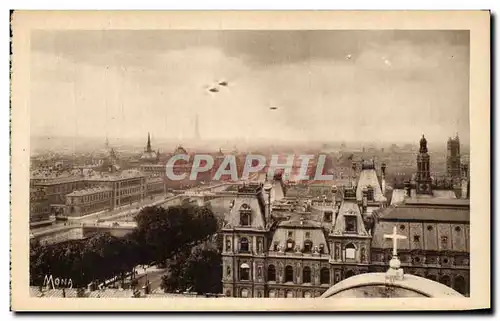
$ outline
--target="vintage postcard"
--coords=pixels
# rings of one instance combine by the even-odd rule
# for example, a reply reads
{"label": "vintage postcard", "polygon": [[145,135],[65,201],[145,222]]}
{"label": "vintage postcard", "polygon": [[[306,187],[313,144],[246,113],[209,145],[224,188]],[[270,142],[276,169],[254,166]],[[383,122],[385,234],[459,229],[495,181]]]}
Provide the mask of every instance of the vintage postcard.
{"label": "vintage postcard", "polygon": [[205,12],[17,11],[12,14],[11,98],[12,129],[11,258],[12,309],[16,311],[56,310],[149,311],[197,310],[256,311],[466,310],[490,308],[490,15],[489,11],[367,12]]}

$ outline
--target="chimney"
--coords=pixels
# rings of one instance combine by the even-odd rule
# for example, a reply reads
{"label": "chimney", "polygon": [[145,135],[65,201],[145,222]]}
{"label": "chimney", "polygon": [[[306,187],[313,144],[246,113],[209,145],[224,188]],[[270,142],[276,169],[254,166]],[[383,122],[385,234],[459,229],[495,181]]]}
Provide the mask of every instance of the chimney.
{"label": "chimney", "polygon": [[366,213],[367,208],[368,190],[365,186],[362,190],[362,213]]}

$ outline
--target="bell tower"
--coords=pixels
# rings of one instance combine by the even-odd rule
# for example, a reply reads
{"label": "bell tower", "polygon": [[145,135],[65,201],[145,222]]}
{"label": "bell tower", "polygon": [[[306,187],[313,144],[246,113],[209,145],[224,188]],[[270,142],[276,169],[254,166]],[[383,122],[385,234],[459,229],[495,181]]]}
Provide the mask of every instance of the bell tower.
{"label": "bell tower", "polygon": [[419,153],[417,157],[417,172],[415,181],[416,183],[416,194],[425,194],[432,195],[431,183],[430,168],[430,157],[428,153],[427,145],[427,141],[423,134],[420,142],[420,146]]}

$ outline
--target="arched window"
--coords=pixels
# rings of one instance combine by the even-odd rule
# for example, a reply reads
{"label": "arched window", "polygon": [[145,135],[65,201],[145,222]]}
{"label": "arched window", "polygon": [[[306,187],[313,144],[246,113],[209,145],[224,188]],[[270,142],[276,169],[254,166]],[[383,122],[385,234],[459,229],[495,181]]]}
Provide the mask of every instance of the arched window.
{"label": "arched window", "polygon": [[275,298],[276,296],[276,291],[274,290],[270,290],[268,294],[269,298]]}
{"label": "arched window", "polygon": [[286,266],[285,271],[285,282],[293,282],[294,278],[294,274],[293,267],[291,266]]}
{"label": "arched window", "polygon": [[304,298],[311,298],[312,296],[310,292],[304,292],[304,295],[303,293]]}
{"label": "arched window", "polygon": [[276,271],[275,266],[271,264],[271,265],[268,266],[267,277],[268,281],[276,281]]}
{"label": "arched window", "polygon": [[451,286],[451,280],[449,276],[445,275],[444,275],[440,278],[439,282],[449,287]]}
{"label": "arched window", "polygon": [[355,275],[354,271],[350,270],[348,270],[345,274],[345,279],[349,278]]}
{"label": "arched window", "polygon": [[240,243],[240,252],[247,253],[249,252],[249,242],[247,238],[241,238]]}
{"label": "arched window", "polygon": [[303,252],[306,253],[311,253],[313,245],[312,241],[308,240],[307,239],[304,243],[304,245]]}
{"label": "arched window", "polygon": [[303,270],[303,283],[311,283],[311,271],[310,267],[306,266]]}
{"label": "arched window", "polygon": [[286,294],[286,298],[293,298],[294,296],[294,295],[292,291],[287,291]]}
{"label": "arched window", "polygon": [[455,276],[453,288],[457,291],[464,295],[466,295],[466,283],[464,277],[460,276],[457,276],[456,278]]}
{"label": "arched window", "polygon": [[330,271],[329,269],[325,267],[320,270],[320,283],[323,284],[329,284],[330,282]]}
{"label": "arched window", "polygon": [[345,258],[348,259],[355,259],[356,257],[356,250],[355,246],[351,243],[349,244],[347,244],[345,248]]}
{"label": "arched window", "polygon": [[230,251],[231,249],[231,240],[226,240],[226,251]]}
{"label": "arched window", "polygon": [[246,263],[242,263],[240,267],[240,280],[245,281],[251,280],[250,279],[250,266]]}

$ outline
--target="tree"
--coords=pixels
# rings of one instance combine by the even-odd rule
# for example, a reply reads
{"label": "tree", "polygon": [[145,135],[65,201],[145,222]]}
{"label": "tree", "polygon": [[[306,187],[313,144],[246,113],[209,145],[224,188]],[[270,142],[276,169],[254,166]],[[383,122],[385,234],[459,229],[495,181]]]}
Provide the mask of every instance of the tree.
{"label": "tree", "polygon": [[213,244],[208,242],[194,247],[190,250],[179,254],[169,260],[168,264],[169,268],[166,274],[162,279],[162,287],[165,292],[173,292],[179,290],[184,291],[188,289],[202,294],[209,293],[222,293],[222,258],[220,253]]}
{"label": "tree", "polygon": [[180,206],[173,206],[166,209],[161,207],[145,207],[136,217],[137,226],[136,238],[138,243],[142,246],[146,253],[142,260],[149,259],[157,263],[164,262],[172,256],[206,240],[217,232],[218,222],[212,211],[208,208],[190,205],[182,205]]}

